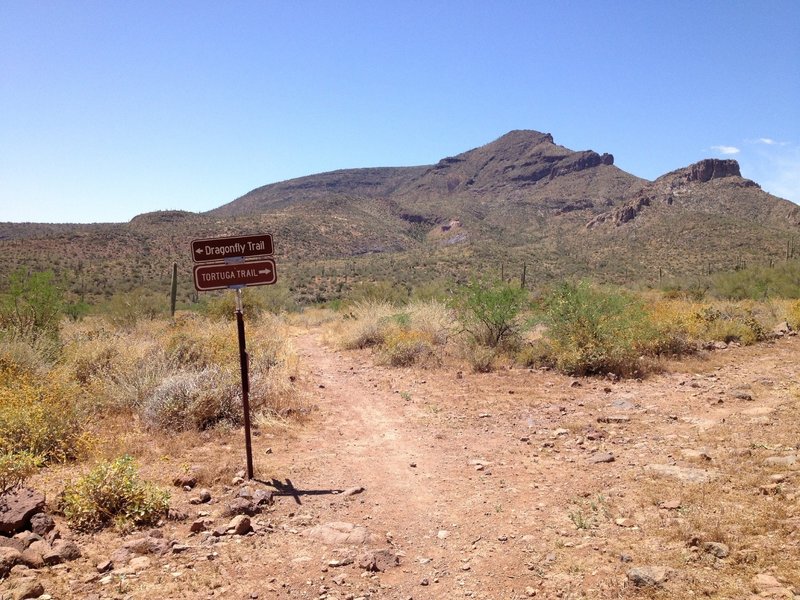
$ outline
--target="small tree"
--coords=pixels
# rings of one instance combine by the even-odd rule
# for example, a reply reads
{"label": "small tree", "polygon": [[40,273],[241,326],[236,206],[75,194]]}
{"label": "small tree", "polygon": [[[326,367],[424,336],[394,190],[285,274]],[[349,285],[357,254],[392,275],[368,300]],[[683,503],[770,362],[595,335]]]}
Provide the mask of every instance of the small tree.
{"label": "small tree", "polygon": [[29,273],[23,268],[19,268],[9,276],[9,285],[0,309],[0,323],[4,327],[26,335],[37,337],[42,334],[56,339],[63,307],[63,293],[54,283],[54,275],[52,271]]}
{"label": "small tree", "polygon": [[502,282],[489,284],[479,281],[473,281],[464,287],[454,302],[454,306],[464,330],[471,336],[476,343],[493,348],[507,342],[518,333],[518,317],[527,297],[527,293],[524,289]]}

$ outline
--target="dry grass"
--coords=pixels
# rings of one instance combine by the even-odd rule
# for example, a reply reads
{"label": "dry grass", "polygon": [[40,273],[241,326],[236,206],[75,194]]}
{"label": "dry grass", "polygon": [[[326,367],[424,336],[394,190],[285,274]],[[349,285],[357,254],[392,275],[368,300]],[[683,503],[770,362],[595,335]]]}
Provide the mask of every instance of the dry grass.
{"label": "dry grass", "polygon": [[[697,447],[708,447],[713,461],[696,466],[710,467],[719,471],[719,477],[707,483],[687,484],[663,478],[646,481],[641,485],[640,496],[652,514],[663,500],[679,499],[681,507],[673,513],[659,511],[660,527],[648,533],[662,539],[659,553],[644,559],[685,571],[687,565],[695,565],[694,575],[700,588],[713,591],[719,597],[745,597],[751,592],[750,581],[757,574],[774,570],[787,576],[789,585],[800,586],[800,574],[796,567],[796,549],[789,541],[796,535],[800,473],[765,464],[765,458],[798,451],[795,425],[800,417],[800,391],[793,389],[776,411],[761,438],[752,438],[753,424],[743,415],[735,415],[696,440]],[[720,561],[704,549],[707,542],[721,542],[730,548],[730,556]],[[787,478],[776,486],[770,476],[780,474]],[[655,597],[670,597],[666,591]]]}

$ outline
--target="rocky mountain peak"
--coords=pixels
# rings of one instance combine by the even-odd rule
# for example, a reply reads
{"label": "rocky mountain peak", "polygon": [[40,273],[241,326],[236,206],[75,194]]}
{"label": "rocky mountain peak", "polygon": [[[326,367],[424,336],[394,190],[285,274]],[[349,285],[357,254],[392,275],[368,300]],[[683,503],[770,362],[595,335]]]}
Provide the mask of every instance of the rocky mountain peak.
{"label": "rocky mountain peak", "polygon": [[687,181],[693,181],[706,182],[715,179],[734,176],[741,177],[739,163],[735,160],[729,159],[725,160],[717,159],[705,159],[691,165],[686,169],[688,170]]}

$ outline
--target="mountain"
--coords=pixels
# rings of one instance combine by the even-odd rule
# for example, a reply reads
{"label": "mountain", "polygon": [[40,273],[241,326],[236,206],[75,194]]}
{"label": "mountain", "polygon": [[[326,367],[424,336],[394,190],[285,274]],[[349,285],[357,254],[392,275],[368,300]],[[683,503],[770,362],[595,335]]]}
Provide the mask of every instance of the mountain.
{"label": "mountain", "polygon": [[33,269],[52,268],[63,274],[72,291],[94,298],[141,286],[163,290],[174,260],[181,266],[183,295],[191,296],[189,242],[194,238],[267,231],[273,233],[280,276],[302,300],[322,300],[342,294],[357,279],[400,280],[412,285],[438,278],[447,279],[515,272],[525,264],[531,277],[542,280],[566,276],[590,276],[617,281],[654,279],[663,275],[680,277],[733,268],[745,262],[766,262],[785,259],[787,246],[800,231],[800,207],[763,191],[755,182],[742,178],[736,161],[707,159],[648,181],[617,168],[612,154],[571,150],[556,144],[550,134],[533,131],[512,131],[488,144],[442,160],[434,165],[340,170],[262,186],[210,212],[160,211],[137,216],[128,223],[86,225],[0,224],[0,270],[4,275],[18,265]]}

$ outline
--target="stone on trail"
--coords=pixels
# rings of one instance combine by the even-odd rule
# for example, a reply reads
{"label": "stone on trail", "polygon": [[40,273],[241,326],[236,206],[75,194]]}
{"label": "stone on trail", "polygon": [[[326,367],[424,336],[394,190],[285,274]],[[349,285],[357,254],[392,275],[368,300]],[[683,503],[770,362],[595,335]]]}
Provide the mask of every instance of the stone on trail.
{"label": "stone on trail", "polygon": [[81,557],[81,552],[79,547],[73,542],[65,540],[56,540],[49,552],[45,552],[42,557],[45,564],[50,565],[60,564],[74,560]]}
{"label": "stone on trail", "polygon": [[369,532],[366,527],[344,522],[331,522],[311,527],[302,533],[327,545],[360,545],[377,542],[378,538]]}
{"label": "stone on trail", "polygon": [[44,495],[32,489],[23,487],[12,490],[0,495],[0,534],[11,535],[28,528],[32,516],[43,511],[45,506],[45,499]]}
{"label": "stone on trail", "polygon": [[720,475],[716,470],[706,470],[694,468],[680,467],[675,465],[659,464],[650,464],[645,466],[645,469],[657,475],[667,477],[688,483],[706,483],[715,479]]}
{"label": "stone on trail", "polygon": [[51,516],[45,513],[41,512],[31,516],[30,521],[32,532],[41,536],[45,536],[55,528],[55,522]]}
{"label": "stone on trail", "polygon": [[629,570],[627,574],[628,579],[635,585],[639,587],[659,587],[663,585],[672,574],[672,569],[661,566],[644,566],[640,567],[635,567]]}
{"label": "stone on trail", "polygon": [[247,498],[237,497],[232,500],[227,506],[225,512],[225,516],[245,515],[250,516],[254,516],[262,511],[260,507],[259,507]]}
{"label": "stone on trail", "polygon": [[182,474],[177,476],[173,480],[173,484],[177,487],[193,489],[196,486],[197,482],[196,478],[190,475],[186,474]]}
{"label": "stone on trail", "polygon": [[358,558],[358,567],[370,572],[381,572],[393,567],[398,566],[400,561],[399,557],[389,548],[374,550],[368,550]]}
{"label": "stone on trail", "polygon": [[597,453],[588,458],[587,462],[592,464],[607,463],[614,462],[615,458],[613,454],[609,453]]}
{"label": "stone on trail", "polygon": [[234,535],[245,535],[253,530],[252,529],[250,518],[244,515],[236,515],[227,526],[227,530],[232,530]]}
{"label": "stone on trail", "polygon": [[726,544],[719,542],[706,542],[704,545],[704,550],[708,553],[716,557],[721,559],[727,557],[730,552],[729,548]]}

